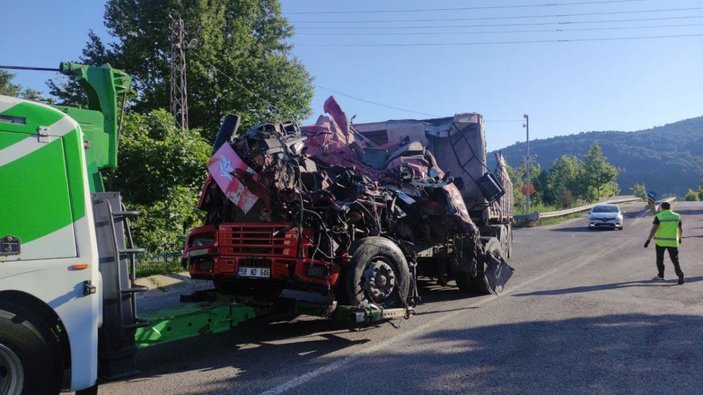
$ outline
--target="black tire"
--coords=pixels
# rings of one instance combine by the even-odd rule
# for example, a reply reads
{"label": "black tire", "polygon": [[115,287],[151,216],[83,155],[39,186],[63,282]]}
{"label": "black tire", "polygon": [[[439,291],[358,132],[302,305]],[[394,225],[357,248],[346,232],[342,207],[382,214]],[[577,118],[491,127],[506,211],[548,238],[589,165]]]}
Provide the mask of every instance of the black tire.
{"label": "black tire", "polygon": [[496,233],[496,237],[500,240],[501,247],[504,254],[503,258],[507,259],[511,257],[512,242],[512,238],[511,227],[504,225],[500,225]]}
{"label": "black tire", "polygon": [[[471,293],[479,293],[486,294],[490,293],[487,287],[484,279],[485,273],[485,268],[484,264],[479,263],[477,269],[476,277],[472,277],[470,273],[464,272],[459,272],[455,274],[455,281],[458,287],[462,292]],[[504,257],[505,254],[503,250],[501,242],[496,237],[490,237],[485,243],[484,248],[486,252],[497,257]]]}
{"label": "black tire", "polygon": [[91,387],[76,391],[76,395],[97,395],[98,393],[98,384],[96,383],[95,385],[91,386]]}
{"label": "black tire", "polygon": [[[12,395],[11,389],[19,391],[24,394],[58,394],[61,382],[61,375],[58,342],[44,322],[36,315],[29,310],[18,306],[10,306],[6,304],[0,304],[0,394],[7,390]],[[21,375],[23,379],[21,384],[17,383],[12,377],[17,378]]]}
{"label": "black tire", "polygon": [[490,238],[487,242],[484,247],[487,253],[489,253],[495,256],[496,257],[504,257],[504,253],[502,249],[501,243],[496,239],[494,238]]}
{"label": "black tire", "polygon": [[403,306],[408,296],[410,281],[410,275],[406,259],[399,247],[392,241],[382,237],[374,236],[365,238],[353,245],[350,251],[352,257],[346,271],[345,289],[348,301],[351,305],[358,306],[368,302],[383,308],[399,307]]}
{"label": "black tire", "polygon": [[484,277],[483,268],[481,264],[479,266],[476,277],[471,277],[471,274],[467,272],[459,272],[455,273],[454,278],[457,286],[462,292],[467,293],[479,292],[481,288],[486,288],[483,286],[481,286],[483,275]]}
{"label": "black tire", "polygon": [[508,241],[507,246],[506,257],[504,258],[508,259],[512,258],[513,243],[513,239],[512,226],[508,224],[508,233],[507,231],[508,237]]}

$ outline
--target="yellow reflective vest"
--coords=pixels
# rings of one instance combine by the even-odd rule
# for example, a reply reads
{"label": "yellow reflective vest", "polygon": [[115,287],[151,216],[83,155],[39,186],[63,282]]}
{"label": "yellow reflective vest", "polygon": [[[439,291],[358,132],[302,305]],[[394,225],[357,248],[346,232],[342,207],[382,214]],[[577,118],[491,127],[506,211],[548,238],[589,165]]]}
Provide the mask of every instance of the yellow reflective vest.
{"label": "yellow reflective vest", "polygon": [[665,210],[658,213],[656,217],[659,221],[659,225],[654,237],[656,245],[663,247],[679,247],[678,228],[680,220],[680,215],[669,210]]}

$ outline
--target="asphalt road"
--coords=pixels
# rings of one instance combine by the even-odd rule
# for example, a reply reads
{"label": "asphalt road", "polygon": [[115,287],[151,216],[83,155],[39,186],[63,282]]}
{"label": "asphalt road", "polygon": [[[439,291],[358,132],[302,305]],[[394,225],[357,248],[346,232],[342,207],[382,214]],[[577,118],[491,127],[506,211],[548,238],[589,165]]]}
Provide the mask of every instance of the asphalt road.
{"label": "asphalt road", "polygon": [[422,290],[423,302],[412,319],[353,332],[331,321],[310,318],[276,323],[253,322],[226,334],[206,336],[151,348],[138,353],[139,377],[100,385],[100,394],[333,394],[403,393],[462,394],[564,393],[575,394],[612,393],[702,393],[703,383],[703,202],[676,202],[673,209],[683,215],[684,235],[680,256],[687,283],[679,287],[667,256],[666,283],[651,281],[656,272],[653,246],[642,248],[653,218],[644,215],[642,203],[625,206],[625,229],[621,231],[586,231],[583,217],[550,227],[515,230],[514,255],[510,262],[517,270],[501,297],[485,296],[463,297],[457,290],[426,284]]}

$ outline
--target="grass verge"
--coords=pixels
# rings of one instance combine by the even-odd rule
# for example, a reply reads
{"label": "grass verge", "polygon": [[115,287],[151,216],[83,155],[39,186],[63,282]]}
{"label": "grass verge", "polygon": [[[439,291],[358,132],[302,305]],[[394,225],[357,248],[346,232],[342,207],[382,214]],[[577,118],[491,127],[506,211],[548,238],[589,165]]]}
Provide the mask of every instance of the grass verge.
{"label": "grass verge", "polygon": [[136,277],[139,278],[147,277],[155,275],[164,275],[181,272],[183,271],[183,267],[181,265],[180,260],[170,260],[172,261],[156,262],[138,262],[136,268]]}
{"label": "grass verge", "polygon": [[542,218],[537,221],[533,222],[529,221],[516,221],[514,226],[518,228],[523,227],[535,227],[553,225],[558,224],[571,219],[578,218],[585,218],[588,212],[584,211],[585,212],[581,212],[560,216],[558,217]]}

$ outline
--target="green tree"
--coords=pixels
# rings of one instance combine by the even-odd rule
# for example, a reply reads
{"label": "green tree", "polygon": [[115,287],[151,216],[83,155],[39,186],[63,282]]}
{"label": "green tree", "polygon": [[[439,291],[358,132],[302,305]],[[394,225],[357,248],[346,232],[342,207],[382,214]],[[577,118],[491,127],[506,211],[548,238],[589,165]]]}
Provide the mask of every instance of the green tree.
{"label": "green tree", "polygon": [[[137,94],[133,101],[135,111],[144,112],[169,106],[170,47],[169,34],[170,15],[183,18],[186,30],[188,94],[190,126],[202,129],[205,137],[211,140],[219,128],[220,119],[227,113],[237,113],[243,117],[242,129],[266,120],[301,119],[309,116],[312,93],[311,78],[301,63],[291,55],[288,40],[293,35],[293,28],[282,15],[279,0],[222,0],[200,1],[160,0],[107,0],[104,23],[115,42],[106,46],[94,33],[90,37],[80,61],[91,64],[101,64],[107,62],[133,76]],[[76,96],[59,84],[55,84],[52,92],[65,100]]]}
{"label": "green tree", "polygon": [[200,223],[200,214],[196,208],[199,193],[206,174],[206,164],[211,152],[211,147],[200,135],[198,130],[192,129],[183,133],[176,127],[172,117],[167,111],[162,109],[153,111],[146,115],[131,113],[125,119],[120,144],[119,168],[107,177],[112,188],[121,191],[128,207],[141,211],[142,215],[134,221],[134,231],[137,244],[152,253],[177,251],[181,249],[186,230]]}
{"label": "green tree", "polygon": [[22,86],[12,83],[15,76],[13,73],[0,69],[0,94],[10,96],[18,97],[29,100],[40,101],[46,101],[40,92],[30,88],[23,88]]}
{"label": "green tree", "polygon": [[21,86],[11,83],[15,75],[5,70],[0,70],[0,94],[10,96],[17,96],[21,91]]}
{"label": "green tree", "polygon": [[584,195],[584,191],[580,182],[583,177],[583,164],[574,156],[562,155],[559,159],[555,160],[550,171],[547,183],[547,188],[550,198],[549,202],[564,208],[572,206],[576,201]]}
{"label": "green tree", "polygon": [[614,166],[609,163],[598,143],[594,142],[589,149],[583,160],[583,167],[584,171],[583,176],[584,185],[586,188],[587,196],[590,201],[597,201],[604,197],[608,197],[616,195],[619,191],[617,180],[618,171]]}
{"label": "green tree", "polygon": [[[514,207],[517,212],[524,212],[526,205],[526,197],[522,192],[522,188],[525,187],[526,181],[526,167],[523,162],[519,167],[515,168],[508,166],[508,172],[512,181],[514,186],[513,193],[513,203]],[[530,168],[530,182],[533,184],[535,191],[530,197],[531,205],[536,205],[544,202],[543,198],[545,178],[545,173],[539,164],[540,163],[531,163]]]}
{"label": "green tree", "polygon": [[695,191],[689,188],[689,189],[685,196],[685,200],[688,201],[699,201],[700,199],[700,195],[699,191]]}
{"label": "green tree", "polygon": [[646,200],[647,198],[647,194],[646,190],[645,185],[640,183],[635,183],[630,189],[633,195],[634,195],[641,198],[641,199]]}

